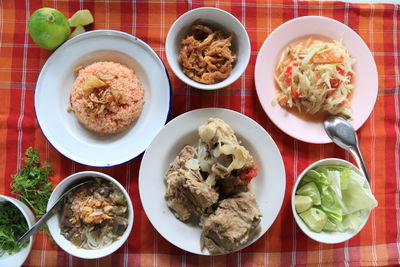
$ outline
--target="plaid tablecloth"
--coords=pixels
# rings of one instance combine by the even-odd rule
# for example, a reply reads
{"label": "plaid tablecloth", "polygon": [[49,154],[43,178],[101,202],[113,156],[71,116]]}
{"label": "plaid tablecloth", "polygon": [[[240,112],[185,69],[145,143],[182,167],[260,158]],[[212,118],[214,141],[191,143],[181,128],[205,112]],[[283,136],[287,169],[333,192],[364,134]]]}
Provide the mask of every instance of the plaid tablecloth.
{"label": "plaid tablecloth", "polygon": [[[135,223],[128,242],[112,255],[98,260],[84,260],[73,257],[51,243],[44,234],[37,234],[32,251],[26,262],[26,266],[181,266],[258,266],[319,264],[324,265],[386,265],[399,263],[400,233],[400,167],[399,150],[400,142],[399,121],[400,117],[399,98],[399,7],[394,5],[371,4],[352,4],[340,2],[267,0],[263,1],[123,1],[76,1],[0,0],[0,194],[10,195],[11,174],[17,173],[24,150],[30,146],[36,147],[43,159],[47,159],[56,170],[52,181],[56,184],[70,174],[85,170],[97,170],[115,176],[128,189],[135,209]],[[88,29],[110,29],[119,30],[138,36],[152,47],[166,63],[172,81],[173,99],[170,119],[189,110],[207,107],[222,107],[238,111],[254,119],[264,127],[274,139],[280,149],[286,168],[286,190],[284,202],[278,217],[268,232],[252,245],[238,252],[223,256],[199,256],[188,253],[177,248],[160,236],[150,223],[143,210],[138,193],[138,175],[141,157],[119,166],[110,168],[92,168],[78,164],[61,155],[47,142],[37,124],[34,108],[34,96],[35,84],[41,68],[51,52],[41,49],[30,39],[27,28],[27,21],[33,11],[44,6],[57,8],[68,17],[80,9],[90,9],[95,18],[95,24]],[[305,236],[295,224],[290,207],[290,192],[297,175],[309,164],[321,158],[334,157],[349,159],[349,155],[333,144],[321,145],[308,144],[293,139],[274,126],[262,109],[256,94],[254,82],[254,67],[258,51],[266,37],[279,25],[293,18],[308,15],[320,15],[336,19],[354,29],[368,45],[374,56],[379,71],[379,90],[377,102],[371,115],[358,134],[362,150],[372,178],[372,190],[379,203],[362,232],[347,242],[335,245],[324,245],[313,241]],[[191,9],[203,6],[216,6],[233,14],[243,23],[250,37],[252,49],[250,62],[246,71],[239,80],[227,88],[216,91],[203,91],[186,87],[169,69],[165,56],[165,40],[169,28],[176,18]]]}

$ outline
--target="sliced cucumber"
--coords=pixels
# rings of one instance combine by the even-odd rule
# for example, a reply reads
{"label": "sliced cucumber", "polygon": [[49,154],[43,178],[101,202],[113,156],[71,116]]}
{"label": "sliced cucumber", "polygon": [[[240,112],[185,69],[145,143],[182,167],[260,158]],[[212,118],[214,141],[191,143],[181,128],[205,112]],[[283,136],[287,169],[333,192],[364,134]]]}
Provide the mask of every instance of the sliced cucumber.
{"label": "sliced cucumber", "polygon": [[330,220],[328,219],[323,229],[321,230],[328,232],[334,232],[338,231],[338,225]]}
{"label": "sliced cucumber", "polygon": [[308,196],[296,195],[294,199],[294,203],[297,213],[300,213],[305,211],[311,208],[313,204],[312,198]]}
{"label": "sliced cucumber", "polygon": [[308,183],[299,188],[296,193],[299,195],[312,197],[311,198],[312,200],[314,205],[320,205],[321,203],[321,199],[319,191],[315,183],[313,182],[309,182],[311,183]]}
{"label": "sliced cucumber", "polygon": [[328,218],[324,212],[316,208],[310,208],[310,209],[306,211],[299,214],[299,215],[303,220],[310,230],[311,230],[315,232],[321,232],[327,222]]}

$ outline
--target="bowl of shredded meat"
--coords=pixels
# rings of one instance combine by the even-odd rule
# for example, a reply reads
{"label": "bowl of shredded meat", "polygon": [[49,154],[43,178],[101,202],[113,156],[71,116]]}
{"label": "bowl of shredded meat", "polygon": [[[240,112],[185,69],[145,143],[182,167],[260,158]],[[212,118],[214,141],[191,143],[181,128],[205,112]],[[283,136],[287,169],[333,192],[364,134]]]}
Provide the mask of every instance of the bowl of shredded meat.
{"label": "bowl of shredded meat", "polygon": [[226,87],[236,81],[244,72],[249,62],[251,49],[248,35],[244,27],[236,17],[226,11],[216,8],[206,7],[191,10],[184,14],[176,20],[169,30],[166,40],[166,54],[168,62],[172,70],[179,79],[188,85],[195,88],[206,90],[213,90]]}

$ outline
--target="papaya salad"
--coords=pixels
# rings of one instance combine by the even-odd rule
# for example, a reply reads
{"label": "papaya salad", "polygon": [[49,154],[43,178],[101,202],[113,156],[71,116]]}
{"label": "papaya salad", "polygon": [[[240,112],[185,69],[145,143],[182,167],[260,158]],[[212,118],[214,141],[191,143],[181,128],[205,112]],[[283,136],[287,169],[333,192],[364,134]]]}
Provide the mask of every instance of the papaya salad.
{"label": "papaya salad", "polygon": [[294,43],[288,46],[283,52],[276,66],[274,77],[278,86],[278,92],[273,101],[273,106],[277,103],[284,108],[297,108],[299,112],[305,112],[310,114],[323,113],[328,113],[334,115],[339,115],[348,118],[352,118],[352,112],[349,99],[354,89],[353,81],[354,73],[352,66],[356,60],[350,57],[347,50],[340,41],[327,42],[312,37]]}

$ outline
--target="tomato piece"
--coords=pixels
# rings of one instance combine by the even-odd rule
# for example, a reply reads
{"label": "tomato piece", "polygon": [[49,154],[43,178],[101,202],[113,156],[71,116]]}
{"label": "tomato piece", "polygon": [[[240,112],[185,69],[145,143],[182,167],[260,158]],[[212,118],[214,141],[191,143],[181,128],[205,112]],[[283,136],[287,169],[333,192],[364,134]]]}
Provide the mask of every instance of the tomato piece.
{"label": "tomato piece", "polygon": [[292,73],[293,63],[292,61],[286,69],[284,75],[285,81],[284,79],[285,83],[291,83],[292,81]]}
{"label": "tomato piece", "polygon": [[293,97],[296,99],[300,99],[301,95],[302,94],[298,91],[300,90],[296,90],[295,92],[294,90]]}
{"label": "tomato piece", "polygon": [[340,86],[341,82],[339,79],[330,79],[331,88],[338,88]]}
{"label": "tomato piece", "polygon": [[[336,67],[336,69],[340,75],[345,76],[347,76],[348,79],[350,84],[353,82],[353,74],[351,72],[347,72],[347,73],[341,68],[340,67]],[[332,86],[332,81],[331,84]],[[333,86],[332,87],[333,89]]]}
{"label": "tomato piece", "polygon": [[339,63],[343,62],[343,58],[342,56],[338,56],[329,51],[326,52],[318,54],[316,54],[313,56],[311,61],[315,64],[328,64]]}
{"label": "tomato piece", "polygon": [[[345,76],[347,76],[348,79],[350,84],[353,82],[353,74],[351,72],[347,72],[347,73],[341,68],[340,67],[336,67],[336,69],[340,75]],[[337,83],[331,81],[334,79],[332,79],[330,80],[331,84],[332,89],[333,88],[337,88],[339,86],[336,86],[332,85]],[[340,83],[339,84],[340,86]]]}
{"label": "tomato piece", "polygon": [[291,89],[292,97],[296,99],[300,99],[301,95],[301,93],[299,89],[297,89],[292,83]]}
{"label": "tomato piece", "polygon": [[345,71],[341,68],[340,67],[336,67],[336,69],[340,75],[344,76],[345,75]]}
{"label": "tomato piece", "polygon": [[289,85],[292,81],[292,72],[285,72],[284,77],[284,79],[285,83],[289,83]]}
{"label": "tomato piece", "polygon": [[353,78],[354,78],[352,73],[350,72],[346,75],[348,75],[349,83],[352,84],[353,82]]}
{"label": "tomato piece", "polygon": [[250,169],[246,172],[239,174],[239,178],[243,180],[243,182],[247,184],[248,183],[255,177],[257,176],[258,172],[258,168],[256,167],[251,169]]}

